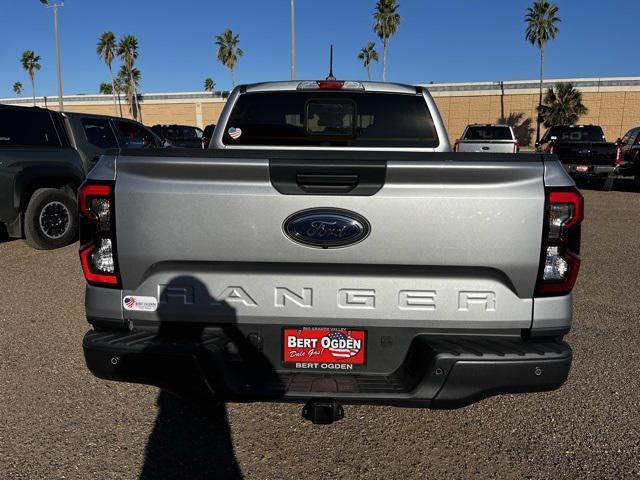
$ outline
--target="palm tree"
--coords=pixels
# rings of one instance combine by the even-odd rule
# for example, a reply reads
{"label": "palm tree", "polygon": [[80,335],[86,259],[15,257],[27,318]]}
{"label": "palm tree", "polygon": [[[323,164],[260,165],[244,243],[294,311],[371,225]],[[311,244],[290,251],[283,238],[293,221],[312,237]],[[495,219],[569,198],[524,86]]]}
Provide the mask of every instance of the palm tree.
{"label": "palm tree", "polygon": [[34,106],[36,105],[35,94],[35,71],[40,70],[41,66],[39,62],[41,57],[37,55],[31,50],[27,50],[22,53],[21,62],[22,67],[28,74],[30,78],[32,85],[32,90],[33,102]]}
{"label": "palm tree", "polygon": [[204,90],[208,92],[213,92],[215,88],[215,84],[214,80],[210,78],[206,78],[204,82]]}
{"label": "palm tree", "polygon": [[512,112],[507,115],[499,118],[496,123],[511,126],[520,146],[526,147],[531,145],[531,136],[534,130],[531,126],[532,122],[531,118],[525,118],[525,112]]}
{"label": "palm tree", "polygon": [[[555,39],[558,33],[557,23],[561,21],[557,14],[559,9],[557,5],[548,3],[546,0],[536,0],[531,7],[528,8],[525,17],[526,29],[525,34],[526,40],[537,47],[540,51],[540,72],[539,95],[539,109],[542,104],[542,98],[544,71],[544,56],[545,46],[548,40]],[[540,141],[540,127],[541,119],[537,118],[536,143]]]}
{"label": "palm tree", "polygon": [[[109,31],[105,31],[99,38],[96,47],[96,54],[104,61],[108,68],[111,80],[111,93],[113,97],[114,107],[117,113],[117,107],[114,84],[114,78],[112,70],[112,63],[116,55],[116,38],[113,32]],[[122,112],[120,112],[120,116],[122,116]]]}
{"label": "palm tree", "polygon": [[138,57],[138,41],[136,37],[132,35],[126,35],[119,40],[116,52],[123,62],[123,66],[127,75],[129,78],[126,84],[131,92],[130,108],[132,108],[132,114],[136,120],[141,120],[137,117],[140,113],[140,109],[137,92],[137,82],[134,78],[134,65]]}
{"label": "palm tree", "polygon": [[379,59],[378,54],[374,47],[375,47],[375,42],[368,42],[367,46],[361,49],[357,56],[358,59],[362,60],[363,64],[367,71],[368,79],[370,82],[371,78],[371,74],[370,69],[372,61],[378,61]]}
{"label": "palm tree", "polygon": [[400,23],[400,16],[398,12],[399,5],[396,2],[396,0],[378,0],[373,16],[374,20],[373,28],[375,32],[383,42],[383,57],[382,82],[386,80],[386,70],[389,38],[396,33]]}
{"label": "palm tree", "polygon": [[227,28],[221,35],[216,36],[215,41],[216,45],[218,45],[217,58],[222,64],[230,70],[231,80],[232,86],[235,86],[235,78],[234,80],[233,70],[239,58],[243,56],[243,51],[238,47],[239,41],[239,35],[234,35],[231,29]]}
{"label": "palm tree", "polygon": [[571,124],[575,124],[581,116],[587,114],[588,110],[582,102],[582,95],[580,91],[574,88],[574,85],[570,82],[556,84],[555,89],[549,88],[545,95],[543,104],[539,108],[539,113],[543,120],[545,127],[549,128],[555,125]]}
{"label": "palm tree", "polygon": [[113,87],[113,83],[108,83],[104,82],[99,84],[99,93],[105,95],[113,95],[114,93]]}
{"label": "palm tree", "polygon": [[120,88],[122,92],[126,93],[127,102],[129,106],[129,110],[132,116],[137,119],[138,106],[135,92],[141,78],[141,73],[137,68],[133,67],[132,70],[128,70],[125,65],[122,65],[118,73],[116,80],[116,86]]}
{"label": "palm tree", "polygon": [[14,92],[18,95],[19,95],[22,93],[23,87],[22,83],[20,82],[15,82],[12,87]]}

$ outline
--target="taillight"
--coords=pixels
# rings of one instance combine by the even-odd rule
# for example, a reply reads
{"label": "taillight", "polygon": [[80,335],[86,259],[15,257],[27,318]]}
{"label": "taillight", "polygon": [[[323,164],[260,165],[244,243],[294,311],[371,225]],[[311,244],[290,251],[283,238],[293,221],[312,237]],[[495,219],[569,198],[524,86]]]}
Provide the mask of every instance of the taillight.
{"label": "taillight", "polygon": [[202,147],[203,149],[207,149],[209,145],[209,138],[207,137],[203,137],[202,140]]}
{"label": "taillight", "polygon": [[548,146],[545,153],[552,154],[554,153],[555,145],[552,141]]}
{"label": "taillight", "polygon": [[459,140],[456,140],[454,144],[454,148],[453,151],[455,152],[459,152]]}
{"label": "taillight", "polygon": [[316,81],[303,81],[298,84],[297,89],[300,90],[319,90],[317,89],[326,90],[364,90],[364,86],[361,82],[351,81],[323,80],[318,80]]}
{"label": "taillight", "polygon": [[580,224],[583,219],[584,200],[582,196],[576,188],[548,191],[542,247],[541,264],[536,289],[536,296],[563,295],[567,294],[574,288],[580,265]]}
{"label": "taillight", "polygon": [[622,146],[620,145],[618,145],[616,149],[616,153],[615,164],[617,165],[621,163],[622,159]]}
{"label": "taillight", "polygon": [[640,133],[639,133],[636,138],[634,144],[636,145],[640,145]]}
{"label": "taillight", "polygon": [[520,151],[520,146],[518,142],[517,141],[514,145],[514,152],[512,153],[519,153]]}
{"label": "taillight", "polygon": [[79,224],[80,242],[80,257],[83,273],[87,282],[92,285],[111,287],[120,287],[120,281],[116,258],[116,241],[114,225],[115,219],[113,183],[98,183],[86,182],[80,186],[78,193]]}

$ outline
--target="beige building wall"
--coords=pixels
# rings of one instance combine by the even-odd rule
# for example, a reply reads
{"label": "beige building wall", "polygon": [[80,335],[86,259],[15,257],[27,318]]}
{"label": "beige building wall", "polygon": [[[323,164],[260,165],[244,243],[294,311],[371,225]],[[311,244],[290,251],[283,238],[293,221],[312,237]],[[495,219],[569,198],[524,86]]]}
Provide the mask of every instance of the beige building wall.
{"label": "beige building wall", "polygon": [[[535,129],[536,108],[538,101],[538,82],[534,80],[521,81],[458,83],[424,85],[432,94],[438,106],[452,142],[458,139],[467,124],[474,123],[496,123],[500,117],[503,108],[505,115],[522,112],[525,119],[530,118]],[[608,140],[615,140],[631,128],[640,126],[640,77],[616,77],[614,78],[554,79],[545,81],[544,88],[552,87],[558,82],[571,82],[582,92],[583,102],[589,111],[579,122],[602,125]],[[150,126],[157,124],[184,124],[202,127],[217,121],[225,102],[221,91],[215,94],[200,92],[170,93],[146,94],[142,95],[141,110],[143,123]],[[111,95],[77,95],[65,97],[65,110],[70,111],[114,115],[115,111]],[[30,98],[0,99],[0,103],[31,105]],[[47,98],[46,107],[57,109],[57,98]],[[122,106],[125,116],[129,116],[126,102],[123,98]],[[41,97],[36,99],[39,106],[45,107],[45,99]]]}

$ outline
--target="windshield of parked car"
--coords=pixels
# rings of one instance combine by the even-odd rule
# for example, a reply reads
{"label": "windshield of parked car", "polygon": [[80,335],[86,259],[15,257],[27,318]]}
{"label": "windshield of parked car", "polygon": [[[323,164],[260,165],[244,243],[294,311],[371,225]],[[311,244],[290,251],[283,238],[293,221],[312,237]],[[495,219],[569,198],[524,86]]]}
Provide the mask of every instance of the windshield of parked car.
{"label": "windshield of parked car", "polygon": [[399,94],[344,91],[296,91],[292,92],[263,92],[242,94],[237,100],[223,134],[223,143],[227,145],[251,145],[375,147],[401,148],[405,147],[434,148],[439,144],[433,121],[423,96],[414,94]]}
{"label": "windshield of parked car", "polygon": [[469,126],[462,140],[490,141],[495,140],[513,140],[510,128],[505,126],[493,126],[490,125],[486,126]]}
{"label": "windshield of parked car", "polygon": [[544,141],[547,142],[553,140],[565,142],[604,142],[605,140],[604,134],[602,128],[598,126],[554,126],[545,134]]}

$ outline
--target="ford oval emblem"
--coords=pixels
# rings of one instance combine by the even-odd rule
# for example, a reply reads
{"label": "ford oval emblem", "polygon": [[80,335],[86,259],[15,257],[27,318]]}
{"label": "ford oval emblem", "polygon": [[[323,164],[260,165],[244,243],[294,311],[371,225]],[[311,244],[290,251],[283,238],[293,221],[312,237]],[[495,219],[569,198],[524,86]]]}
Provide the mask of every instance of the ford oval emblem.
{"label": "ford oval emblem", "polygon": [[297,212],[286,219],[283,226],[285,233],[294,241],[308,246],[320,248],[335,248],[349,246],[364,240],[370,232],[370,226],[366,219],[360,215],[346,210],[325,208],[318,208]]}

